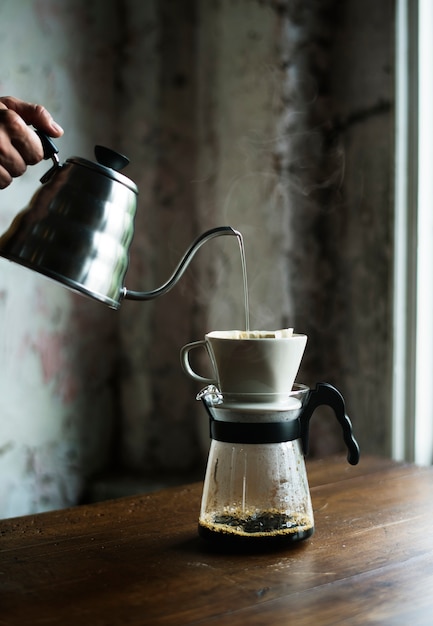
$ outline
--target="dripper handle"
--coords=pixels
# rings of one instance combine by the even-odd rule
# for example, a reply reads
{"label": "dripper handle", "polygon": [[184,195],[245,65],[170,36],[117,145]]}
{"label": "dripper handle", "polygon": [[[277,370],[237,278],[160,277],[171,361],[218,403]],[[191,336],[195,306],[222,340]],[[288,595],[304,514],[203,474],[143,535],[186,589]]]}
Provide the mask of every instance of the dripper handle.
{"label": "dripper handle", "polygon": [[187,375],[191,378],[203,384],[212,385],[216,385],[218,382],[217,378],[211,379],[200,375],[194,371],[190,363],[189,356],[191,351],[200,347],[205,349],[212,363],[212,357],[209,351],[208,345],[206,340],[194,341],[196,342],[189,343],[182,347],[180,352],[181,364],[182,368]]}
{"label": "dripper handle", "polygon": [[353,435],[351,422],[345,411],[345,404],[343,396],[335,387],[328,383],[317,383],[315,389],[310,391],[310,394],[300,417],[301,429],[301,438],[304,454],[308,454],[309,423],[312,415],[316,408],[321,405],[326,405],[332,408],[342,428],[343,434],[343,438],[348,450],[347,460],[352,465],[356,465],[359,461],[360,452],[358,444]]}

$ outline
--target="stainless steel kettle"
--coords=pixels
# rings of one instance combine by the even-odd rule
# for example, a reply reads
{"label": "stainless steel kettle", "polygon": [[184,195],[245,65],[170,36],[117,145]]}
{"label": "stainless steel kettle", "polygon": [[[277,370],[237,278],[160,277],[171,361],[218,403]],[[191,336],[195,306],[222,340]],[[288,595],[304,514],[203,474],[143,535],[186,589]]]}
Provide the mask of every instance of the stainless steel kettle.
{"label": "stainless steel kettle", "polygon": [[144,300],[153,299],[167,292],[177,283],[194,255],[206,241],[221,235],[234,235],[241,239],[240,233],[229,226],[218,227],[207,231],[198,237],[186,252],[171,276],[160,288],[145,292],[128,290],[123,285],[129,261],[129,249],[133,236],[138,191],[135,183],[120,172],[129,162],[127,157],[102,146],[95,146],[96,162],[78,157],[69,158],[62,165],[59,160],[57,147],[47,136],[37,131],[44,147],[44,157],[53,159],[53,166],[41,179],[42,186],[37,190],[27,207],[16,216],[9,228],[0,238],[0,255],[58,281],[64,285],[100,301],[115,309],[119,308],[123,299]]}

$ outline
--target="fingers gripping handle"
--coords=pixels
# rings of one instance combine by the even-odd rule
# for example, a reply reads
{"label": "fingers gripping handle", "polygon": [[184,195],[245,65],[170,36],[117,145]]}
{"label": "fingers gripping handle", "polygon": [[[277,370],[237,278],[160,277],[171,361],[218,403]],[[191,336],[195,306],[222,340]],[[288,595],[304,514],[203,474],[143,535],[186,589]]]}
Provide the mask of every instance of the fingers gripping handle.
{"label": "fingers gripping handle", "polygon": [[300,417],[301,427],[301,437],[304,454],[308,454],[309,423],[312,415],[316,408],[321,405],[326,405],[332,408],[342,428],[343,434],[343,438],[348,450],[347,460],[350,464],[355,465],[359,462],[359,447],[353,435],[351,422],[345,411],[345,404],[344,399],[340,392],[334,387],[327,383],[317,383],[316,388],[310,391],[310,394],[304,409]]}

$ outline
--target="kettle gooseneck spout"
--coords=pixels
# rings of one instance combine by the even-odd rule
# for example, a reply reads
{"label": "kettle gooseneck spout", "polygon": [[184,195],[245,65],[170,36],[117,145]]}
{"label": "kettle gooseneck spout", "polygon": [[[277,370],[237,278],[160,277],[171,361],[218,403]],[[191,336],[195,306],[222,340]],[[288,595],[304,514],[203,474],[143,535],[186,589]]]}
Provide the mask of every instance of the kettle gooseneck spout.
{"label": "kettle gooseneck spout", "polygon": [[192,259],[203,244],[213,238],[224,235],[233,235],[241,239],[241,233],[229,226],[222,226],[214,228],[203,233],[194,241],[184,255],[171,276],[163,285],[153,290],[145,292],[141,291],[133,291],[123,287],[122,294],[124,299],[137,300],[149,300],[154,299],[165,294],[175,286],[186,270]]}
{"label": "kettle gooseneck spout", "polygon": [[203,233],[193,243],[183,257],[169,280],[160,287],[151,291],[132,291],[124,288],[124,279],[129,265],[129,248],[133,239],[138,190],[134,182],[120,172],[129,162],[128,158],[108,148],[95,146],[96,162],[78,157],[71,157],[61,164],[57,155],[58,149],[49,138],[38,132],[44,148],[44,158],[53,160],[53,165],[41,179],[42,185],[34,194],[29,203],[13,220],[8,230],[0,236],[0,256],[40,273],[79,293],[97,300],[115,309],[119,309],[122,299],[147,300],[156,298],[168,292],[180,279],[197,250],[207,241],[220,235],[234,235],[242,242],[242,234],[228,226],[217,227]]}

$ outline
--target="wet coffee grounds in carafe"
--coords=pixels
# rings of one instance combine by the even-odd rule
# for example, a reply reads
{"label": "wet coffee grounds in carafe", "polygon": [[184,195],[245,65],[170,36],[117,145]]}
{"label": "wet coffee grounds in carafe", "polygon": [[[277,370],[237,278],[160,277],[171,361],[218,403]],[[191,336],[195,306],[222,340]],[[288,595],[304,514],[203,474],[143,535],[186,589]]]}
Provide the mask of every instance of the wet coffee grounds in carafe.
{"label": "wet coffee grounds in carafe", "polygon": [[263,546],[277,544],[293,543],[310,537],[315,530],[309,518],[301,515],[284,513],[279,511],[261,511],[248,515],[235,512],[215,515],[208,519],[200,519],[198,532],[201,537],[209,541],[220,544],[233,545]]}

